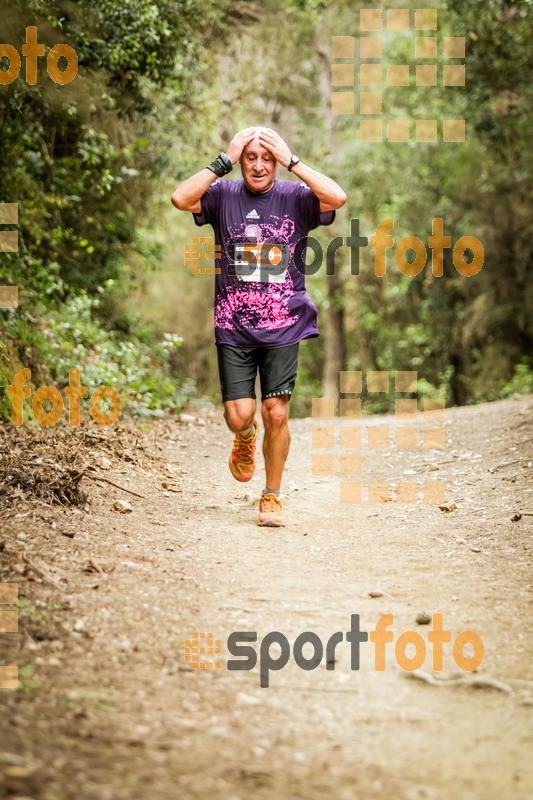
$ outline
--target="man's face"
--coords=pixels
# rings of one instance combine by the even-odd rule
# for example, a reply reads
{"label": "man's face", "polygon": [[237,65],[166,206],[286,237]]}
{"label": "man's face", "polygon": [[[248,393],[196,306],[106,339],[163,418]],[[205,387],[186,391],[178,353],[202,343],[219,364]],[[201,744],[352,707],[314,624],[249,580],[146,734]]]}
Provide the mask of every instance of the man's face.
{"label": "man's face", "polygon": [[266,149],[260,144],[259,138],[257,135],[244,149],[240,159],[240,162],[243,178],[248,189],[256,193],[263,193],[268,191],[274,183],[276,175],[277,162],[271,152]]}

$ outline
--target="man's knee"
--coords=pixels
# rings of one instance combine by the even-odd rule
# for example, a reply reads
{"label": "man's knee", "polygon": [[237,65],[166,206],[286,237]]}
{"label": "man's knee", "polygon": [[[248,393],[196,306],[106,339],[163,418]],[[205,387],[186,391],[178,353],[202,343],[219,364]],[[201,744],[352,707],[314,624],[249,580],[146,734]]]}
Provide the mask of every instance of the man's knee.
{"label": "man's knee", "polygon": [[227,401],[224,405],[224,417],[229,428],[234,432],[238,432],[251,427],[254,420],[255,406],[254,399],[246,399],[235,401]]}
{"label": "man's knee", "polygon": [[265,427],[274,430],[278,429],[287,424],[289,415],[289,395],[283,395],[278,397],[269,398],[263,401],[262,408],[262,414]]}

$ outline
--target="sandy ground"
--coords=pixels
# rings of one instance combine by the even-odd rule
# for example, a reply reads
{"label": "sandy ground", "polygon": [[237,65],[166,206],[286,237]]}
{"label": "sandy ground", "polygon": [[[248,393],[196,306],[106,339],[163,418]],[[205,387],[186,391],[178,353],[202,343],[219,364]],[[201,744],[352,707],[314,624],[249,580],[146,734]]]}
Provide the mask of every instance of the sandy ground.
{"label": "sandy ground", "polygon": [[[106,478],[144,496],[136,497],[105,483],[81,480],[89,499],[87,510],[40,503],[23,492],[3,500],[0,536],[0,580],[19,583],[19,632],[0,636],[1,663],[19,665],[20,691],[0,689],[0,796],[28,800],[145,800],[201,800],[398,798],[402,800],[533,798],[533,695],[531,582],[533,505],[533,396],[446,411],[447,442],[445,450],[363,450],[364,481],[444,481],[448,511],[424,503],[340,504],[339,477],[312,476],[311,420],[291,420],[292,444],[284,482],[287,528],[265,529],[257,527],[257,498],[265,480],[262,462],[250,484],[235,483],[226,464],[232,441],[219,412],[193,412],[198,423],[159,422],[141,436],[142,447],[115,449],[118,433],[91,427],[95,437],[77,451]],[[249,671],[228,671],[227,637],[234,631],[257,632],[256,652],[261,661],[264,636],[275,630],[287,637],[292,655],[286,667],[270,673],[270,687],[261,689],[259,666]],[[397,663],[394,647],[401,633],[416,630],[427,643],[430,626],[416,623],[419,613],[441,614],[452,641],[443,648],[443,672],[432,672],[431,645],[420,670],[430,681],[417,680]],[[370,632],[390,612],[394,642],[386,645],[386,669],[375,671],[373,642],[362,642],[360,670],[351,670],[350,615],[359,614],[361,629]],[[335,631],[345,633],[327,670],[325,657],[314,670],[302,671],[292,659],[294,640],[304,631],[314,631],[324,644]],[[220,662],[221,668],[194,670],[184,657],[184,645],[193,632],[212,632],[221,642],[221,653],[199,658]],[[475,673],[462,671],[454,662],[452,642],[463,631],[476,631],[484,645],[484,661]],[[112,508],[116,499],[131,502],[132,513],[122,514]],[[362,427],[392,424],[393,417],[371,417]],[[27,450],[13,446],[12,459],[23,458]]]}

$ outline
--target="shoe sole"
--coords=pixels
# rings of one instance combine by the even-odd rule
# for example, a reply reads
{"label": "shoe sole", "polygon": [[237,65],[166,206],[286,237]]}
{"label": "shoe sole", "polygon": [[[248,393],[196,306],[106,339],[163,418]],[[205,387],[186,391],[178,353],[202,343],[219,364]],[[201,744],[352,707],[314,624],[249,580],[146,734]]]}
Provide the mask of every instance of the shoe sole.
{"label": "shoe sole", "polygon": [[259,521],[257,524],[262,527],[285,527],[285,523],[284,522],[282,523],[268,520],[263,522]]}

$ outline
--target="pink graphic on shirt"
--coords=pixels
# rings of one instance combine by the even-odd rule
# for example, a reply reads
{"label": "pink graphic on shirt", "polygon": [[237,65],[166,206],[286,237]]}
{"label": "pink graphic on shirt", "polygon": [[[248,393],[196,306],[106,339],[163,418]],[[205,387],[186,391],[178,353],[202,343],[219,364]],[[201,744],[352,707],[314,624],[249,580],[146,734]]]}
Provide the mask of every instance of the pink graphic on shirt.
{"label": "pink graphic on shirt", "polygon": [[[231,284],[227,285],[224,292],[217,295],[215,306],[215,326],[227,329],[235,329],[236,325],[248,328],[261,328],[273,330],[294,325],[298,320],[300,315],[290,315],[289,301],[293,294],[293,281],[288,268],[284,283],[275,283],[243,282],[237,279],[236,285]],[[295,229],[295,222],[286,215],[279,226],[271,222],[262,225],[261,237],[257,242],[264,242],[270,240],[289,245],[291,237]],[[230,237],[233,242],[247,240],[243,236],[244,224],[233,230],[229,229]],[[271,218],[280,222],[280,218],[272,216]]]}
{"label": "pink graphic on shirt", "polygon": [[254,238],[259,241],[261,234],[261,228],[257,225],[250,224],[245,229],[245,236],[249,238]]}

